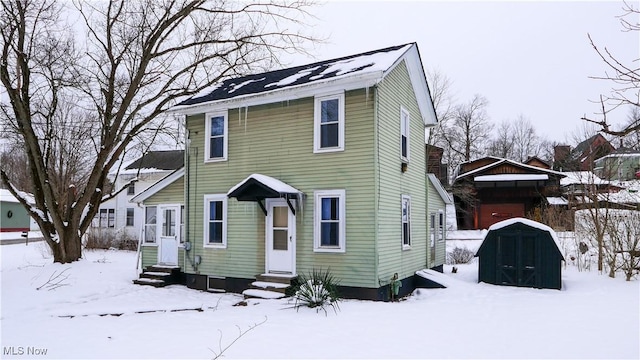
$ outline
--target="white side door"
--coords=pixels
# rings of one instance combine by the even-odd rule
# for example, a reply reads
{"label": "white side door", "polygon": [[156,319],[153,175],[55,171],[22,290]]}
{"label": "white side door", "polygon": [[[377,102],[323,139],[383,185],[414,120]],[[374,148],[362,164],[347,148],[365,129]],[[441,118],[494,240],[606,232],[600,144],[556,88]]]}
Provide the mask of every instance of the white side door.
{"label": "white side door", "polygon": [[159,239],[158,264],[166,265],[178,265],[178,250],[180,231],[179,227],[180,223],[180,206],[170,205],[172,206],[158,206],[158,225],[157,233],[160,234]]}
{"label": "white side door", "polygon": [[295,268],[296,218],[285,200],[281,199],[271,199],[267,201],[266,234],[266,273],[295,274]]}

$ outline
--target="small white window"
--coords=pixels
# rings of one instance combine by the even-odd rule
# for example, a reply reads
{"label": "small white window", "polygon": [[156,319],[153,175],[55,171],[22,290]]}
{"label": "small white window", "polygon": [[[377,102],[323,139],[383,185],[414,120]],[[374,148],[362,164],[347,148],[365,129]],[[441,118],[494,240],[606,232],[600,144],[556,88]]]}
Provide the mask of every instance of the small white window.
{"label": "small white window", "polygon": [[344,151],[344,130],[345,126],[344,113],[344,93],[319,97],[315,97],[314,110],[314,153]]}
{"label": "small white window", "polygon": [[144,243],[156,243],[157,217],[157,206],[146,206],[145,209],[145,215],[144,238]]}
{"label": "small white window", "polygon": [[429,225],[430,231],[429,230],[430,236],[430,246],[433,247],[435,243],[436,231],[436,213],[430,213],[429,221]]}
{"label": "small white window", "polygon": [[403,107],[401,107],[400,116],[400,126],[401,128],[400,141],[401,157],[402,161],[407,163],[409,162],[410,154],[410,116],[408,111]]}
{"label": "small white window", "polygon": [[205,161],[209,162],[220,161],[227,161],[228,143],[228,121],[226,112],[222,112],[220,113],[214,113],[206,114],[205,119]]}
{"label": "small white window", "polygon": [[205,195],[204,200],[204,247],[226,248],[227,242],[227,198],[226,194],[217,194],[213,195]]}
{"label": "small white window", "polygon": [[345,190],[323,190],[314,192],[314,251],[321,252],[346,252],[346,225],[345,216],[346,212],[345,205]]}
{"label": "small white window", "polygon": [[411,212],[410,197],[406,195],[402,195],[401,206],[401,212],[402,234],[402,243],[403,249],[407,249],[411,247]]}
{"label": "small white window", "polygon": [[439,211],[438,216],[438,230],[439,234],[438,237],[438,241],[444,241],[445,237],[445,218],[444,213],[443,211]]}

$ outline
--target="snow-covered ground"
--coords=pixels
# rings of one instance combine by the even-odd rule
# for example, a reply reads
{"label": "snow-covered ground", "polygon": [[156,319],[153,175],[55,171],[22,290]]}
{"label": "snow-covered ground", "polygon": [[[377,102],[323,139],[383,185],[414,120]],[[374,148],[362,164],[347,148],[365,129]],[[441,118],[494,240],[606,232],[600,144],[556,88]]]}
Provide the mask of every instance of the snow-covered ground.
{"label": "snow-covered ground", "polygon": [[[292,309],[289,300],[247,300],[247,306],[232,306],[243,300],[240,295],[207,293],[176,285],[161,289],[131,284],[131,280],[137,277],[135,253],[123,251],[87,251],[83,260],[70,264],[53,264],[44,241],[27,245],[21,244],[1,246],[1,342],[3,359],[123,359],[184,359],[189,358],[210,359],[231,344],[224,354],[225,358],[507,358],[640,359],[640,281],[625,282],[622,277],[614,279],[592,272],[579,272],[572,265],[563,270],[563,291],[495,286],[477,283],[477,264],[458,265],[458,272],[452,275],[450,266],[445,266],[448,289],[420,289],[404,301],[393,303],[347,300],[340,303],[340,311],[317,312],[310,308]],[[260,324],[238,339],[239,331],[246,331],[256,324]]]}

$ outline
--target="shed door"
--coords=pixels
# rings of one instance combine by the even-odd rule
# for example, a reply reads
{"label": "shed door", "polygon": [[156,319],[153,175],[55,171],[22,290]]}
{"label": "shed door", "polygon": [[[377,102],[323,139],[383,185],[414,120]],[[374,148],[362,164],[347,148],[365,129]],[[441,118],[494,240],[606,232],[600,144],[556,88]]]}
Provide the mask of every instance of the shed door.
{"label": "shed door", "polygon": [[518,231],[515,235],[504,235],[498,236],[497,256],[498,262],[497,275],[497,279],[499,283],[506,285],[536,287],[536,270],[535,266],[536,254],[536,233],[522,232]]}

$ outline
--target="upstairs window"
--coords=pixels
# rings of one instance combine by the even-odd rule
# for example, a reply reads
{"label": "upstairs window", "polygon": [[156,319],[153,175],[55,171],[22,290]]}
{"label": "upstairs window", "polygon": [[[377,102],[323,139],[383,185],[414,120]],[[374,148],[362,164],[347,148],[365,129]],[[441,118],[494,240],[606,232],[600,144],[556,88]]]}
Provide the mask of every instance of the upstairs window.
{"label": "upstairs window", "polygon": [[135,195],[135,183],[130,183],[127,188],[127,195]]}
{"label": "upstairs window", "polygon": [[400,140],[401,158],[403,162],[409,162],[410,152],[409,153],[410,145],[410,117],[409,113],[405,108],[401,107],[400,116],[400,127],[401,129]]}
{"label": "upstairs window", "polygon": [[206,135],[205,146],[205,161],[223,161],[227,160],[228,134],[228,122],[226,113],[217,113],[213,114],[207,114],[205,128]]}
{"label": "upstairs window", "polygon": [[331,95],[315,98],[314,121],[314,153],[344,151],[344,94]]}

